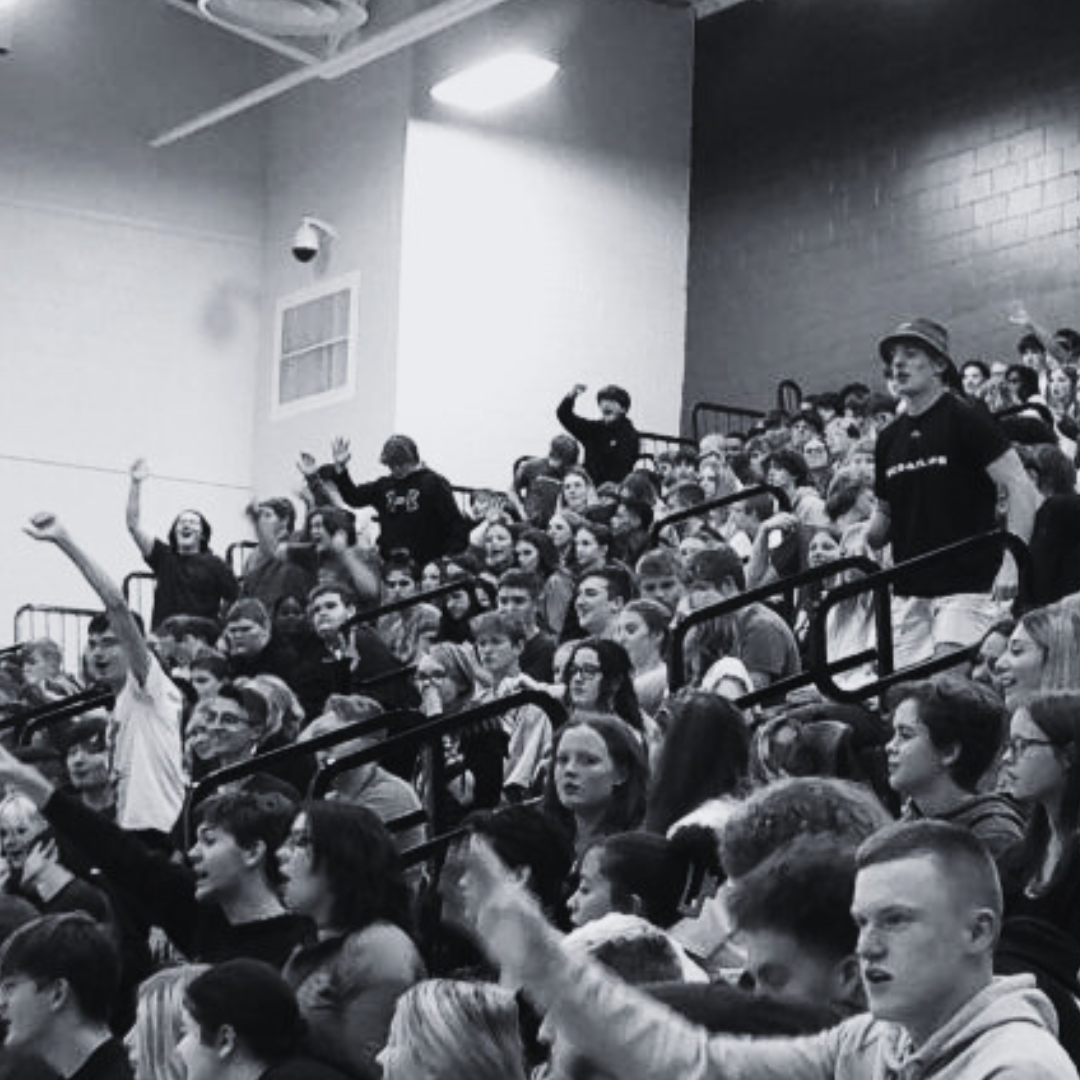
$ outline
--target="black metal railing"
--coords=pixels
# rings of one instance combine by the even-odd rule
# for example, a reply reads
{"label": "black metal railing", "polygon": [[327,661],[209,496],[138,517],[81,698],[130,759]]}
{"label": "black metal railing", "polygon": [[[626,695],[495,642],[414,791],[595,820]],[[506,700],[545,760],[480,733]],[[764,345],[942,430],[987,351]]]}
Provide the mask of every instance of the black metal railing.
{"label": "black metal railing", "polygon": [[[842,583],[829,590],[818,606],[811,621],[810,635],[812,667],[815,672],[815,684],[823,695],[842,702],[859,702],[878,695],[899,682],[922,678],[971,660],[978,646],[966,646],[895,671],[891,598],[891,586],[911,573],[952,559],[959,555],[996,547],[1011,552],[1017,566],[1021,596],[1030,580],[1031,560],[1026,544],[1016,536],[1001,529],[973,536],[852,581]],[[878,678],[856,687],[846,689],[837,685],[830,672],[827,660],[827,617],[838,603],[867,593],[873,594],[877,643],[876,647]]]}
{"label": "black metal railing", "polygon": [[258,773],[271,772],[276,768],[352,740],[392,729],[396,726],[411,726],[424,723],[426,719],[421,713],[410,710],[397,710],[372,716],[318,736],[300,741],[278,749],[260,754],[239,763],[217,769],[190,786],[186,802],[183,829],[186,845],[190,846],[193,838],[192,813],[198,804],[223,785],[241,780]]}
{"label": "black metal railing", "polygon": [[789,415],[794,415],[800,410],[803,398],[802,388],[794,379],[782,379],[777,386],[776,403],[777,409]]}
{"label": "black metal railing", "polygon": [[481,498],[491,499],[499,497],[506,498],[505,494],[499,492],[494,489],[486,487],[474,487],[459,485],[452,485],[451,489],[460,512],[471,521],[475,521],[473,513],[477,500]]}
{"label": "black metal railing", "polygon": [[649,539],[650,545],[655,545],[659,540],[663,529],[680,522],[700,517],[705,519],[714,510],[725,508],[745,501],[752,497],[763,494],[774,496],[781,511],[790,511],[791,507],[790,499],[782,489],[768,484],[760,484],[737,491],[664,516],[652,524]]}
{"label": "black metal railing", "polygon": [[710,434],[727,434],[743,431],[755,422],[764,418],[765,413],[760,410],[708,402],[696,402],[691,410],[691,428],[695,442],[699,443],[704,436]]}
{"label": "black metal railing", "polygon": [[497,590],[495,585],[486,579],[470,575],[461,575],[450,578],[436,587],[378,607],[356,613],[343,626],[343,630],[356,625],[376,622],[385,615],[406,611],[423,603],[430,603],[439,598],[464,589],[470,591],[476,602],[476,590],[482,591],[490,603],[494,601]]}
{"label": "black metal railing", "polygon": [[378,761],[395,754],[407,754],[429,746],[435,751],[431,756],[433,772],[428,784],[427,816],[432,832],[437,835],[443,832],[445,825],[440,794],[445,768],[442,752],[442,740],[444,736],[460,734],[484,722],[525,706],[533,706],[546,713],[554,730],[566,722],[566,711],[560,702],[542,691],[524,690],[475,706],[463,712],[431,719],[423,724],[389,736],[377,744],[332,760],[322,766],[312,781],[310,792],[313,798],[321,797],[336,776],[367,763]]}
{"label": "black metal railing", "polygon": [[242,582],[244,569],[248,554],[258,548],[258,543],[254,541],[238,541],[228,545],[225,552],[225,561],[238,582]]}
{"label": "black metal railing", "polygon": [[[872,575],[879,569],[878,564],[864,556],[850,556],[778,579],[693,611],[676,626],[672,633],[669,660],[669,685],[673,692],[686,685],[685,640],[689,632],[695,627],[723,617],[732,615],[754,603],[776,596],[791,593],[804,586],[816,584],[848,571],[856,571]],[[751,701],[738,701],[740,705],[756,704],[815,682],[812,671],[807,670],[750,695]],[[858,658],[846,657],[835,670],[840,671],[865,662],[870,657],[860,654]]]}
{"label": "black metal railing", "polygon": [[140,616],[146,629],[150,627],[156,584],[156,578],[153,573],[146,571],[135,571],[125,576],[122,583],[122,590],[125,602],[129,609]]}
{"label": "black metal railing", "polygon": [[20,745],[25,745],[37,730],[95,709],[111,709],[115,703],[115,695],[112,690],[101,686],[94,686],[56,700],[10,713],[0,719],[0,734],[15,732]]}
{"label": "black metal railing", "polygon": [[697,445],[693,439],[687,437],[651,432],[639,431],[639,456],[655,458],[658,454],[668,452],[675,452],[681,449],[688,449],[696,451]]}

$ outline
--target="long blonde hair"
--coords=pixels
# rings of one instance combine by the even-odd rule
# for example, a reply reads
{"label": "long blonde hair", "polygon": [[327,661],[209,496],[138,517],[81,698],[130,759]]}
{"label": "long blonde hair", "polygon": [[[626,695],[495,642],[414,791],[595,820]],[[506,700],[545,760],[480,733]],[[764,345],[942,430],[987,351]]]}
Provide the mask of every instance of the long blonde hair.
{"label": "long blonde hair", "polygon": [[1053,604],[1032,610],[1021,617],[1018,623],[1042,651],[1044,655],[1040,691],[1059,690],[1080,690],[1080,611],[1074,602],[1060,601]]}
{"label": "long blonde hair", "polygon": [[493,984],[434,979],[418,983],[399,998],[391,1028],[389,1051],[384,1061],[384,1077],[388,1080],[403,1080],[418,1073],[396,1068],[393,1047],[403,1047],[422,1075],[437,1080],[524,1080],[525,1075],[516,1001],[510,992]]}
{"label": "long blonde hair", "polygon": [[184,995],[189,984],[197,977],[209,969],[209,964],[189,964],[164,969],[150,976],[139,985],[136,1020],[129,1037],[132,1041],[135,1051],[137,1080],[185,1080],[185,1069],[175,1053],[182,1036],[182,1015]]}

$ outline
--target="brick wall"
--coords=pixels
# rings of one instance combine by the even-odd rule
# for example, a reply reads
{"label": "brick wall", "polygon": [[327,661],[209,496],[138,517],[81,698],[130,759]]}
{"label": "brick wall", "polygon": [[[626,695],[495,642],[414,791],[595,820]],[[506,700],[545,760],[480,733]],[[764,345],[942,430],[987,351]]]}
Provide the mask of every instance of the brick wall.
{"label": "brick wall", "polygon": [[765,0],[734,9],[703,24],[697,44],[685,407],[700,399],[767,407],[779,378],[794,377],[806,390],[835,388],[854,377],[881,382],[875,343],[894,323],[914,313],[938,317],[952,329],[955,356],[1012,357],[1017,332],[1006,320],[1008,304],[1019,298],[1046,324],[1080,326],[1080,5],[1047,0]]}

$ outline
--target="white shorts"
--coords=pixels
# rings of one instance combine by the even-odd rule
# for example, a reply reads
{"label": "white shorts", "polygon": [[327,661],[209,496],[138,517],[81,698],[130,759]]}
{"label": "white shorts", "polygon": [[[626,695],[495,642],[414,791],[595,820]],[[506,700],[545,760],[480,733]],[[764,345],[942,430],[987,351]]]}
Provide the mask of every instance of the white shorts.
{"label": "white shorts", "polygon": [[931,657],[937,648],[957,648],[978,644],[991,626],[1006,614],[1003,605],[988,593],[962,593],[937,598],[893,597],[894,667],[898,670]]}

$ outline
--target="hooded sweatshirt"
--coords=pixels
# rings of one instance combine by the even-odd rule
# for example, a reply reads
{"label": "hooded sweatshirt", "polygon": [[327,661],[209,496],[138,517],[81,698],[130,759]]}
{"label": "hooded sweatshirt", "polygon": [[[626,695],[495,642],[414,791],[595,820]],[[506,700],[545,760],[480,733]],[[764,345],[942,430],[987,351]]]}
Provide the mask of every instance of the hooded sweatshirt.
{"label": "hooded sweatshirt", "polygon": [[902,820],[914,820],[931,817],[965,828],[981,840],[996,861],[1023,839],[1025,827],[1025,818],[1019,805],[1005,793],[989,792],[971,796],[948,812],[934,815],[925,815],[913,800],[906,802],[902,816]]}
{"label": "hooded sweatshirt", "polygon": [[1077,1080],[1076,1070],[1056,1039],[1053,1008],[1028,975],[994,978],[921,1046],[914,1050],[903,1028],[863,1013],[819,1034],[795,1038],[748,1039],[726,1035],[712,1036],[657,1002],[619,982],[594,963],[583,962],[556,948],[553,962],[544,963],[541,983],[532,983],[542,1000],[554,1002],[547,1019],[575,1049],[621,1080],[951,1080]]}

